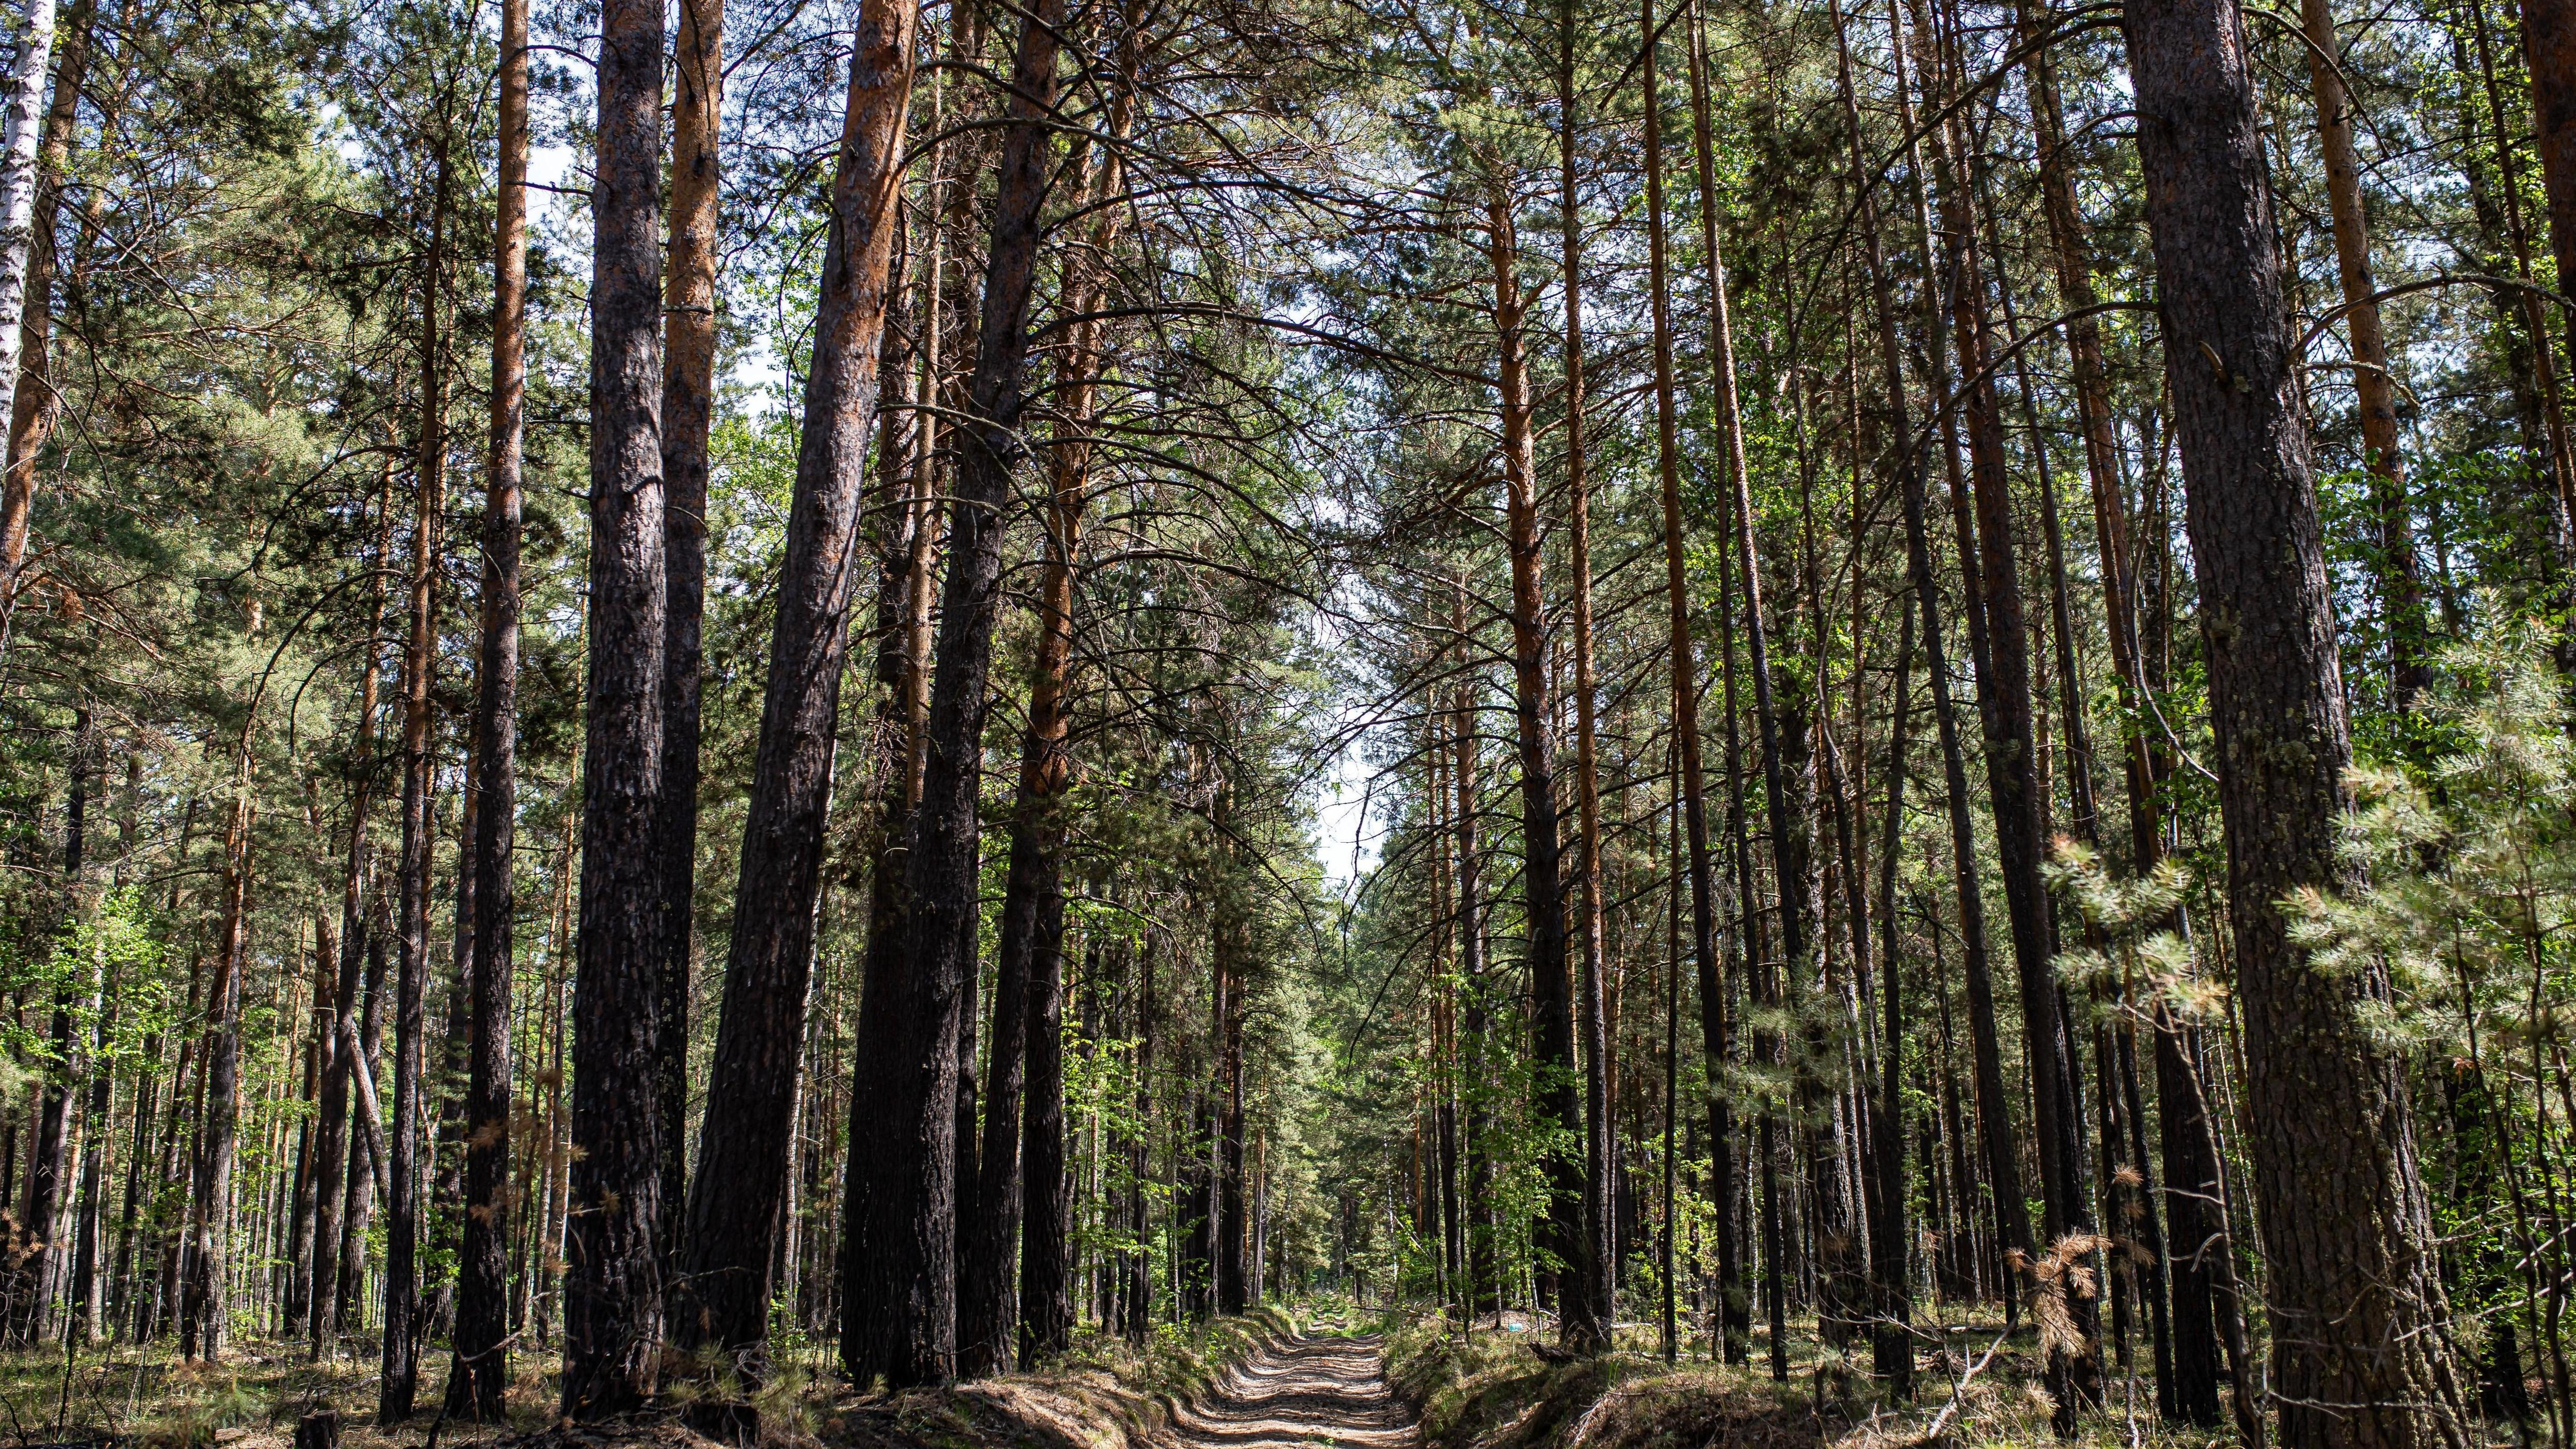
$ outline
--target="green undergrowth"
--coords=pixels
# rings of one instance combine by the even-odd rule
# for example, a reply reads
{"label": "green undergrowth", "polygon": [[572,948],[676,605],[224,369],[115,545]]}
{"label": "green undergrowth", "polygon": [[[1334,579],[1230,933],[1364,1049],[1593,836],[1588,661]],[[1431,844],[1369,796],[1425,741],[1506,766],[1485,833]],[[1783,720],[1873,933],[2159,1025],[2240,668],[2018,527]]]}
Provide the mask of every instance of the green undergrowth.
{"label": "green undergrowth", "polygon": [[1701,1449],[1714,1443],[1729,1449],[1817,1449],[1827,1440],[1824,1426],[1804,1397],[1739,1369],[1688,1363],[1670,1366],[1649,1355],[1622,1353],[1552,1363],[1531,1341],[1531,1335],[1479,1329],[1461,1337],[1455,1324],[1434,1318],[1392,1323],[1386,1336],[1389,1385],[1419,1414],[1426,1449]]}
{"label": "green undergrowth", "polygon": [[800,1440],[830,1449],[1145,1449],[1171,1421],[1177,1406],[1214,1388],[1225,1373],[1263,1348],[1297,1336],[1300,1327],[1285,1311],[1263,1306],[1244,1315],[1186,1329],[1164,1326],[1144,1343],[1087,1334],[1067,1353],[1031,1371],[944,1387],[845,1400],[807,1426],[763,1422],[762,1438],[783,1444]]}

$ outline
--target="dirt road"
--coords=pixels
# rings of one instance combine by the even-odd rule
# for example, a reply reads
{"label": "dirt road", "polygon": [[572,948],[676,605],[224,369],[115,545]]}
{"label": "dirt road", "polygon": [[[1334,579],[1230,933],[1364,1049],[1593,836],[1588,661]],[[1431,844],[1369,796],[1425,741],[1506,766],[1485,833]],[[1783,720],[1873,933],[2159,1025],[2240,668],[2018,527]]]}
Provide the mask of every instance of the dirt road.
{"label": "dirt road", "polygon": [[1414,1417],[1390,1391],[1383,1376],[1379,1341],[1373,1337],[1315,1337],[1299,1338],[1256,1354],[1200,1403],[1183,1410],[1172,1426],[1172,1442],[1182,1449],[1287,1449],[1334,1445],[1336,1449],[1419,1449]]}

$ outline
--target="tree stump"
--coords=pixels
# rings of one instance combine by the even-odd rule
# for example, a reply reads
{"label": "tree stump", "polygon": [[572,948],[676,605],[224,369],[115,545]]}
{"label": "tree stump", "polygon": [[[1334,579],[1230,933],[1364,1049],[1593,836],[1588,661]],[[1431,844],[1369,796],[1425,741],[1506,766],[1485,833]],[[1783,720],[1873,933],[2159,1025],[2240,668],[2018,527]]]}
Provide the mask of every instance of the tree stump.
{"label": "tree stump", "polygon": [[294,1436],[294,1449],[337,1449],[342,1418],[336,1409],[323,1408],[304,1414],[298,1421]]}

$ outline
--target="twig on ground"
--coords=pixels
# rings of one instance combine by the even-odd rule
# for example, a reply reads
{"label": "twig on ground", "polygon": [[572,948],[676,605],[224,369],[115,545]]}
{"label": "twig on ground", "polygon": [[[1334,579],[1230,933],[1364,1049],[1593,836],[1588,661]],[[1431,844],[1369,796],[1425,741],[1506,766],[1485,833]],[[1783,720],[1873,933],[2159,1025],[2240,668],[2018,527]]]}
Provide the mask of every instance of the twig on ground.
{"label": "twig on ground", "polygon": [[1969,1384],[1975,1376],[1986,1368],[2003,1345],[2010,1332],[2008,1328],[2005,1333],[1999,1334],[1982,1357],[1964,1370],[1954,1387],[1951,1397],[1929,1425],[1923,1436],[1923,1442],[1928,1443],[1938,1440],[1947,1423],[1960,1407]]}

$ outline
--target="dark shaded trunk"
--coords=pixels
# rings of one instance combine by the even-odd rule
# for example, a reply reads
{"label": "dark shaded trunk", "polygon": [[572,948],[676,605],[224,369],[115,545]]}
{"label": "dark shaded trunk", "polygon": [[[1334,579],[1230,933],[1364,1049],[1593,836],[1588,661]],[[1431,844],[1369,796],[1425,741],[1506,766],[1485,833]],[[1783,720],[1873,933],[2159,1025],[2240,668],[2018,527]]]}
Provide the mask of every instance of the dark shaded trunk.
{"label": "dark shaded trunk", "polygon": [[791,512],[718,1029],[674,1336],[682,1345],[719,1351],[758,1378],[791,1171],[797,1093],[850,610],[871,559],[860,538],[863,475],[877,424],[880,353],[899,200],[903,100],[909,89],[912,11],[864,22],[845,115]]}
{"label": "dark shaded trunk", "polygon": [[2384,965],[2323,970],[2290,941],[2282,902],[2302,889],[2331,889],[2342,879],[2334,855],[2350,757],[2321,533],[2241,17],[2227,0],[2129,0],[2127,16],[2149,224],[2160,278],[2168,382],[2185,476],[2229,863],[2230,915],[2248,1075],[2245,1094],[2267,1259],[2280,1435],[2285,1445],[2464,1446],[2470,1437],[2445,1334],[2448,1310],[2435,1262],[2401,1065],[2364,1025],[2364,1000],[2387,995]]}
{"label": "dark shaded trunk", "polygon": [[[1019,1357],[1023,1366],[1034,1366],[1068,1349],[1075,1322],[1071,1228],[1071,1183],[1067,1171],[1062,1033],[1064,898],[1058,882],[1041,895],[1028,983],[1028,1024],[1023,1169],[1026,1201],[1019,1304]],[[1095,948],[1086,976],[1099,965]]]}
{"label": "dark shaded trunk", "polygon": [[1896,893],[1907,775],[1916,599],[1909,591],[1902,606],[1887,767],[1887,799],[1879,865],[1879,917],[1882,964],[1876,983],[1883,1015],[1879,1090],[1870,1112],[1873,1139],[1874,1199],[1870,1205],[1871,1263],[1876,1292],[1873,1317],[1873,1368],[1900,1400],[1912,1396],[1914,1359],[1905,1159],[1903,1076],[1905,1021],[1896,914]]}
{"label": "dark shaded trunk", "polygon": [[[1933,159],[1949,246],[1947,290],[1973,482],[1973,530],[1962,519],[1964,580],[1974,603],[1966,612],[1978,677],[1989,797],[2015,955],[2032,1092],[2046,1245],[2091,1230],[2075,1050],[2053,965],[2056,942],[2045,880],[2042,814],[2047,799],[2038,778],[2029,643],[1998,393],[1990,370],[1986,285],[1960,133],[1936,135]],[[2080,1343],[2049,1362],[2058,1435],[2071,1435],[2078,1410],[2101,1397],[2093,1298],[2070,1292],[2066,1305]],[[1924,78],[1935,104],[1947,91]]]}
{"label": "dark shaded trunk", "polygon": [[[1071,264],[1069,310],[1076,315],[1060,374],[1061,429],[1050,458],[1046,542],[1039,589],[1039,627],[998,945],[992,1055],[973,1241],[960,1284],[960,1372],[972,1375],[1008,1366],[1014,1335],[1024,1356],[1062,1352],[1072,1328],[1060,1039],[1063,912],[1061,865],[1063,795],[1067,786],[1075,569],[1090,473],[1090,426],[1100,395],[1104,323],[1094,316],[1103,291],[1099,263],[1114,242],[1123,208],[1108,205],[1090,231],[1088,253]],[[1122,188],[1122,160],[1114,147],[1104,149],[1086,188],[1094,202],[1111,202]],[[1128,104],[1123,94],[1113,104],[1110,131],[1124,133]],[[1020,1288],[1014,1301],[1010,1274],[1014,1239],[1021,1239]]]}
{"label": "dark shaded trunk", "polygon": [[1605,910],[1601,898],[1601,832],[1587,458],[1581,216],[1577,170],[1578,99],[1576,85],[1578,25],[1574,0],[1558,0],[1556,13],[1562,327],[1565,405],[1563,437],[1576,725],[1575,787],[1577,815],[1574,903],[1579,931],[1574,1025],[1582,1068],[1583,1133],[1581,1233],[1565,1266],[1568,1277],[1560,1306],[1560,1342],[1571,1351],[1596,1354],[1609,1348],[1615,1311],[1615,1214],[1612,1191],[1616,1148],[1609,1116],[1609,1045],[1603,1022]]}
{"label": "dark shaded trunk", "polygon": [[1045,119],[1054,95],[1063,0],[1044,0],[1022,27],[997,190],[976,361],[962,433],[952,544],[926,732],[928,755],[904,867],[913,970],[897,978],[898,989],[861,1004],[860,1051],[885,1064],[886,1089],[853,1147],[851,1174],[872,1173],[866,1255],[851,1254],[844,1312],[843,1363],[861,1383],[881,1373],[897,1385],[944,1381],[956,1373],[957,1046],[975,952],[981,725],[999,595],[1004,511],[1012,475],[1025,449],[1020,433],[1030,304],[1054,150]]}
{"label": "dark shaded trunk", "polygon": [[647,0],[605,0],[600,48],[592,285],[590,622],[575,1010],[562,1413],[592,1420],[632,1410],[652,1393],[663,1324],[664,1285],[659,1256],[663,1203],[659,1110],[663,860],[659,850],[666,586],[660,412],[662,386],[659,209],[663,8]]}

